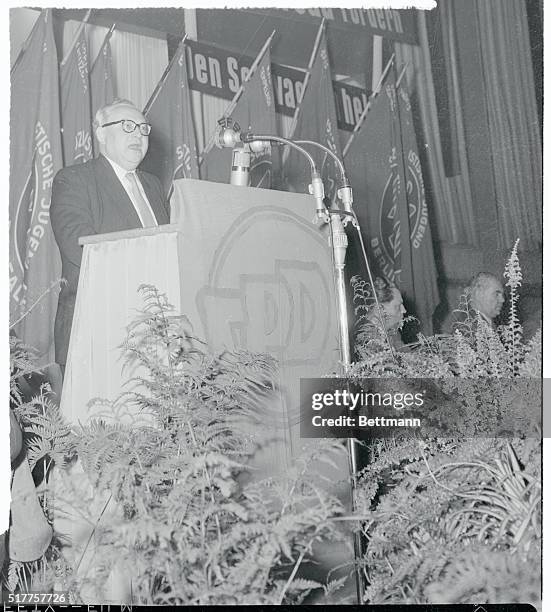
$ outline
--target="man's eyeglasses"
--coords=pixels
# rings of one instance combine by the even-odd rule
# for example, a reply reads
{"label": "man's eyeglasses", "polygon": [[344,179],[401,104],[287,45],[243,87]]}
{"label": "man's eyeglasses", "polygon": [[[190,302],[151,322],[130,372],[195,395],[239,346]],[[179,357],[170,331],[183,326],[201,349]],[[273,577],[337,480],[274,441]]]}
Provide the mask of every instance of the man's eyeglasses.
{"label": "man's eyeglasses", "polygon": [[138,126],[140,133],[144,136],[149,136],[152,128],[150,124],[146,123],[142,123],[138,124],[132,120],[122,119],[123,120],[114,121],[106,123],[101,125],[101,127],[105,127],[113,125],[120,123],[124,132],[129,133],[133,133]]}

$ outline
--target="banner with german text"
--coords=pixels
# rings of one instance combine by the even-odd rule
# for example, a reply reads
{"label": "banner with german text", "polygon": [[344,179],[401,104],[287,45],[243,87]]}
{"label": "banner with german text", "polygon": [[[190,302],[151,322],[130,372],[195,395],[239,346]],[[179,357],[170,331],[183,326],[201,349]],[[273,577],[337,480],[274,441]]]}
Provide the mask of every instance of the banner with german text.
{"label": "banner with german text", "polygon": [[[416,13],[415,9],[355,8],[332,8],[328,7],[318,8],[283,8],[254,9],[256,12],[274,17],[284,17],[288,19],[317,24],[324,18],[330,31],[334,29],[343,31],[351,36],[368,33],[389,39],[410,44],[418,44],[418,37],[416,19]],[[378,5],[391,4],[380,2]],[[216,27],[216,22],[210,27]],[[216,15],[212,20],[216,20]]]}
{"label": "banner with german text", "polygon": [[62,138],[64,161],[64,165],[68,166],[87,161],[93,157],[91,126],[91,102],[90,93],[88,49],[83,26],[78,35],[69,53],[60,66],[61,115],[62,127]]}
{"label": "banner with german text", "polygon": [[185,49],[183,41],[179,46],[160,82],[147,105],[144,114],[153,127],[149,140],[149,151],[141,167],[155,174],[161,181],[165,193],[169,198],[174,178],[199,178],[196,142],[193,123],[186,65]]}
{"label": "banner with german text", "polygon": [[51,9],[43,10],[36,23],[23,55],[14,68],[11,75],[10,144],[10,193],[9,206],[10,228],[9,262],[10,280],[10,320],[18,337],[38,350],[41,365],[54,360],[53,332],[58,290],[49,290],[61,276],[60,257],[51,228],[49,213],[52,183],[55,174],[62,166],[59,113],[58,70],[56,50],[53,33]]}

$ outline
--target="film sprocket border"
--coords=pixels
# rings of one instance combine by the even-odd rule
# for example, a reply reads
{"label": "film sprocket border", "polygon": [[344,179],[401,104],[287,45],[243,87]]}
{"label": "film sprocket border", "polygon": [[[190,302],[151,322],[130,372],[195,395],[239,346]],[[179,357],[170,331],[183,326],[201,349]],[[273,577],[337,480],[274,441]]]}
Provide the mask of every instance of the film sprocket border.
{"label": "film sprocket border", "polygon": [[[58,612],[70,610],[77,610],[83,612],[129,612],[143,610],[151,610],[152,606],[130,604],[124,605],[102,604],[77,605],[39,604],[4,604],[3,612]],[[464,604],[408,604],[405,608],[414,612],[536,612],[536,608],[532,604],[522,603],[479,604],[466,603]],[[280,612],[296,612],[297,606],[282,605],[278,606],[250,605],[237,605],[230,606],[232,610],[236,609],[265,611],[268,607],[276,609]],[[156,607],[160,610],[171,610],[175,612],[194,612],[198,608],[194,606],[165,605]],[[376,612],[395,612],[398,606],[394,604],[378,604],[369,606],[369,610]],[[351,612],[365,612],[367,606],[361,605],[346,605],[346,611]],[[300,612],[318,612],[319,606],[313,605],[299,605]],[[215,612],[220,610],[221,606],[200,606],[201,612]],[[336,605],[324,605],[323,610],[342,610],[344,606]]]}

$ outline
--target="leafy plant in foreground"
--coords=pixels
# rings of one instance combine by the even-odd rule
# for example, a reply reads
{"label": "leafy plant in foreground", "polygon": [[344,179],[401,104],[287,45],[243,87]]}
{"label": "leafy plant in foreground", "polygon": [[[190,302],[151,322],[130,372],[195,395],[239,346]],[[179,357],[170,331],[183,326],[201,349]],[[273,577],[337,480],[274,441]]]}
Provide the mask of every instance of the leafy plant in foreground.
{"label": "leafy plant in foreground", "polygon": [[[452,336],[424,338],[408,352],[393,351],[384,341],[373,351],[373,344],[361,344],[355,348],[360,358],[351,368],[351,378],[433,378],[450,402],[438,408],[449,426],[447,436],[443,429],[425,437],[399,437],[372,440],[365,446],[366,460],[359,482],[357,504],[366,546],[361,564],[367,585],[364,594],[364,603],[400,603],[531,602],[538,606],[540,597],[541,515],[540,431],[533,419],[521,420],[529,413],[539,415],[542,388],[530,378],[541,377],[541,337],[539,333],[529,342],[522,341],[522,329],[516,313],[521,276],[516,243],[505,269],[505,278],[511,293],[509,322],[495,331],[471,311],[468,295],[462,301],[465,316],[463,326]],[[500,433],[502,437],[483,436],[484,431]]]}
{"label": "leafy plant in foreground", "polygon": [[[278,434],[271,431],[264,407],[274,395],[275,363],[270,357],[245,351],[211,351],[194,335],[186,318],[174,315],[164,296],[151,286],[143,286],[145,309],[131,326],[124,346],[129,370],[135,373],[127,391],[112,405],[101,403],[102,415],[74,430],[73,447],[90,486],[80,495],[65,496],[73,511],[84,516],[95,499],[105,499],[114,511],[93,530],[98,561],[85,576],[80,571],[67,585],[78,599],[81,586],[101,588],[112,568],[132,572],[132,601],[150,604],[191,605],[230,604],[275,604],[301,601],[310,591],[323,585],[300,578],[301,565],[311,556],[313,548],[322,540],[342,537],[331,520],[343,512],[340,502],[328,493],[318,468],[323,461],[333,465],[343,451],[340,443],[330,442],[312,447],[281,476],[255,480],[253,455]],[[58,493],[63,494],[64,479],[69,491],[72,477],[61,472]],[[134,423],[126,418],[134,412]]]}

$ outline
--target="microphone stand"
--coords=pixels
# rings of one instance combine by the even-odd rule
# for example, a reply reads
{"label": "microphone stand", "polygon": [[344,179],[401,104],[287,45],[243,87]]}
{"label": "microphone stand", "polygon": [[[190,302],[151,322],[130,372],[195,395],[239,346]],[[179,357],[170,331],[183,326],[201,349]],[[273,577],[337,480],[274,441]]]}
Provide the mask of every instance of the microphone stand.
{"label": "microphone stand", "polygon": [[[338,166],[341,174],[342,186],[337,189],[337,196],[342,201],[344,209],[341,213],[343,216],[343,226],[346,227],[350,219],[352,221],[352,225],[356,228],[361,246],[366,267],[373,292],[373,296],[381,321],[384,320],[384,313],[377,297],[371,272],[358,219],[352,208],[353,198],[352,189],[348,181],[342,160],[329,148],[317,142],[308,140],[297,140],[296,143],[301,144],[306,144],[318,147],[324,151],[332,157]],[[384,333],[388,346],[393,350],[386,328],[384,328]]]}
{"label": "microphone stand", "polygon": [[[297,140],[297,144],[314,146],[323,150],[334,160],[340,171],[342,185],[337,190],[337,195],[343,204],[344,211],[330,209],[334,270],[337,298],[339,325],[339,334],[341,341],[341,352],[343,367],[346,375],[351,365],[350,345],[348,333],[349,328],[347,311],[346,288],[344,272],[346,252],[348,245],[347,235],[344,229],[350,220],[353,226],[359,230],[359,224],[356,216],[352,209],[353,199],[352,189],[347,177],[343,161],[328,147],[315,141],[305,140]],[[352,512],[356,511],[358,460],[357,441],[353,438],[347,438],[352,504]],[[364,589],[364,577],[358,562],[356,566],[356,591],[358,604],[362,604],[362,596]],[[355,557],[357,561],[361,558],[362,550],[362,540],[360,534],[357,530],[354,534],[354,547]]]}
{"label": "microphone stand", "polygon": [[[349,373],[351,362],[348,316],[344,270],[348,241],[344,226],[350,217],[357,228],[357,221],[352,210],[352,190],[348,182],[343,163],[333,151],[317,142],[304,140],[294,141],[277,136],[248,134],[242,137],[243,142],[264,141],[287,144],[305,156],[310,163],[312,175],[311,193],[315,197],[317,204],[316,210],[317,218],[330,223],[331,235],[330,241],[333,252],[334,277],[337,296],[337,313],[341,355],[341,359],[345,376]],[[313,157],[298,144],[308,144],[316,146],[327,152],[336,162],[340,170],[343,184],[336,192],[343,203],[344,211],[337,209],[330,209],[328,214],[323,202],[324,192],[323,183],[316,167]],[[347,438],[347,445],[352,504],[352,511],[356,511],[358,459],[357,445],[354,438]],[[359,562],[362,550],[360,534],[357,530],[354,534],[354,550],[356,562],[356,587],[358,603],[361,604],[364,587],[363,577]],[[341,219],[341,213],[345,219],[345,224]]]}

